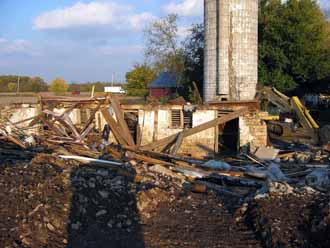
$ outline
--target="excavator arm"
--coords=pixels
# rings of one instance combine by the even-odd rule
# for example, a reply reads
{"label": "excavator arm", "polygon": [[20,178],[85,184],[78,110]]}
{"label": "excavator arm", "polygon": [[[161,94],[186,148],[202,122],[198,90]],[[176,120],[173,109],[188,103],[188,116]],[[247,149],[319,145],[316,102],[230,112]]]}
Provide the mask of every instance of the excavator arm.
{"label": "excavator arm", "polygon": [[276,89],[277,88],[272,88],[266,87],[260,91],[261,95],[261,100],[266,100],[272,103],[282,110],[284,112],[294,112],[296,115],[301,126],[306,129],[319,129],[319,125],[317,123],[310,114],[309,110],[305,107],[297,96],[292,96],[294,97],[290,98]]}

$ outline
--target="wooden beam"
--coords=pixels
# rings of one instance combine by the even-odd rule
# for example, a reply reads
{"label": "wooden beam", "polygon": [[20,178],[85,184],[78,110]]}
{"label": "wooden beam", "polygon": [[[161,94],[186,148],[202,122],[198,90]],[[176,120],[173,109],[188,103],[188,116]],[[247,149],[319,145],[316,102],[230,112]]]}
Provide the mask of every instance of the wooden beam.
{"label": "wooden beam", "polygon": [[118,124],[121,128],[123,131],[122,136],[124,136],[130,146],[135,146],[134,140],[131,135],[127,124],[124,118],[124,113],[121,108],[120,104],[117,98],[113,95],[111,95],[111,105],[115,113]]}
{"label": "wooden beam", "polygon": [[64,113],[60,118],[58,121],[63,120],[64,123],[70,128],[72,132],[75,136],[77,140],[81,141],[81,136],[80,134],[74,125],[68,113]]}
{"label": "wooden beam", "polygon": [[127,152],[127,156],[130,158],[136,159],[142,161],[152,164],[157,164],[169,166],[175,166],[175,164],[161,160],[150,157],[144,155],[138,154],[134,152]]}
{"label": "wooden beam", "polygon": [[94,121],[96,112],[99,110],[102,103],[100,102],[99,102],[96,108],[92,110],[92,112],[90,116],[82,130],[82,133],[90,126],[93,121]]}
{"label": "wooden beam", "polygon": [[91,123],[90,126],[85,129],[81,134],[81,141],[83,141],[86,137],[93,129],[95,126],[95,124],[93,123]]}
{"label": "wooden beam", "polygon": [[[182,134],[183,138],[185,138],[208,129],[219,125],[230,121],[237,118],[242,115],[248,112],[248,108],[243,108],[243,109],[235,111],[226,115],[211,121],[205,123],[190,129],[187,129],[181,132],[184,134]],[[141,148],[145,150],[151,150],[155,149],[159,147],[165,146],[176,140],[178,134],[175,134],[170,136],[153,143],[142,147]]]}
{"label": "wooden beam", "polygon": [[146,150],[137,150],[130,147],[125,147],[127,146],[123,147],[125,150],[141,154],[149,157],[153,157],[160,160],[167,160],[182,161],[191,164],[202,164],[206,161],[198,161],[194,159],[187,158],[174,156],[169,154],[152,151]]}
{"label": "wooden beam", "polygon": [[28,126],[31,127],[35,126],[36,124],[40,123],[41,119],[43,115],[44,114],[41,114],[37,116],[33,118],[33,119],[29,124]]}
{"label": "wooden beam", "polygon": [[176,155],[182,144],[184,136],[183,137],[184,133],[185,132],[180,132],[177,137],[177,139],[172,151],[171,152],[172,155]]}
{"label": "wooden beam", "polygon": [[108,109],[103,108],[102,110],[101,108],[101,112],[106,121],[110,127],[117,141],[120,145],[128,145],[128,143],[122,135],[123,131],[121,129],[118,125],[114,118],[111,116],[108,110]]}
{"label": "wooden beam", "polygon": [[9,135],[5,137],[7,138],[7,139],[13,143],[24,149],[28,148],[25,146],[27,145],[25,145],[17,138],[10,135]]}
{"label": "wooden beam", "polygon": [[30,121],[34,120],[36,117],[33,117],[26,119],[13,123],[13,125],[17,125]]}
{"label": "wooden beam", "polygon": [[137,139],[136,144],[138,147],[141,146],[142,138],[142,132],[140,124],[138,124],[137,127],[137,132],[136,136],[137,134]]}
{"label": "wooden beam", "polygon": [[198,100],[198,104],[203,104],[203,100],[201,96],[198,88],[195,81],[194,80],[192,84],[193,84],[195,94]]}
{"label": "wooden beam", "polygon": [[70,129],[75,137],[78,141],[81,141],[81,137],[78,131],[74,125],[71,119],[67,113],[68,112],[64,112],[64,113],[60,115],[49,110],[44,110],[43,113],[53,116],[57,122]]}

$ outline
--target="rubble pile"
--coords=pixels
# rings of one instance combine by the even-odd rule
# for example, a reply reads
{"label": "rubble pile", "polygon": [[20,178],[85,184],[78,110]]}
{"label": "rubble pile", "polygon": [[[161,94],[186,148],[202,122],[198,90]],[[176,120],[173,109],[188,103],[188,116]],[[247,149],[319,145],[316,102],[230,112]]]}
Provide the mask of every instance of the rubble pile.
{"label": "rubble pile", "polygon": [[[0,242],[6,247],[107,247],[111,244],[115,247],[188,247],[216,247],[220,244],[224,247],[260,247],[259,242],[252,231],[241,221],[237,222],[230,211],[233,206],[229,204],[230,197],[223,199],[213,192],[193,193],[192,185],[183,186],[179,179],[157,172],[151,172],[153,167],[140,163],[134,167],[129,163],[124,164],[120,171],[101,165],[86,165],[70,160],[54,159],[56,151],[52,154],[39,154],[30,162],[18,162],[14,164],[0,164],[0,183],[2,188],[0,200]],[[232,230],[230,236],[226,230]],[[223,231],[219,237],[219,230]]]}
{"label": "rubble pile", "polygon": [[42,247],[49,243],[54,244],[53,247],[60,247],[67,243],[67,237],[66,222],[70,213],[70,203],[71,199],[70,182],[70,174],[68,170],[49,164],[45,161],[43,164],[37,163],[18,162],[15,164],[1,164],[0,169],[0,182],[1,188],[0,195],[1,203],[0,214],[1,218],[0,225],[0,242],[2,247]]}
{"label": "rubble pile", "polygon": [[[256,151],[242,151],[238,154],[217,159],[204,158],[196,159],[178,153],[183,138],[234,119],[248,110],[244,109],[231,112],[227,115],[144,146],[132,137],[122,110],[116,98],[107,97],[99,99],[92,99],[85,102],[66,100],[47,102],[41,115],[16,123],[4,119],[0,125],[0,241],[5,248],[14,247],[34,248],[45,247],[126,247],[299,247],[328,247],[329,241],[325,234],[329,231],[329,199],[330,183],[329,150],[318,147],[261,147]],[[68,114],[77,107],[90,109],[92,113],[83,126],[74,125]],[[97,111],[101,112],[107,123],[103,131],[95,130],[95,115]],[[27,121],[29,127],[39,126],[41,132],[36,134],[28,132],[18,125]],[[58,114],[54,107],[61,105],[65,104],[64,112]],[[116,138],[116,143],[109,143],[109,132]],[[108,111],[111,105],[114,115]]]}
{"label": "rubble pile", "polygon": [[329,247],[329,239],[328,235],[329,229],[329,195],[317,194],[311,190],[284,196],[274,195],[268,198],[259,199],[250,205],[247,215],[257,233],[263,242],[264,247]]}

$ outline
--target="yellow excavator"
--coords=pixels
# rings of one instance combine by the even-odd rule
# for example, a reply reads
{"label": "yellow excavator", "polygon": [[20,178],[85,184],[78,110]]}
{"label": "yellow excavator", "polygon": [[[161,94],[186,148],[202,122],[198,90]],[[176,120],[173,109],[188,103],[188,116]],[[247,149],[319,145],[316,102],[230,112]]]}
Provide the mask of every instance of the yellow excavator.
{"label": "yellow excavator", "polygon": [[258,99],[264,102],[269,102],[278,107],[281,112],[280,116],[271,116],[268,120],[268,126],[270,137],[276,139],[280,139],[287,142],[294,142],[317,145],[321,143],[324,144],[329,142],[330,131],[330,127],[326,126],[321,129],[318,124],[311,115],[309,110],[305,107],[297,96],[289,97],[279,91],[275,88],[266,87],[259,91]]}

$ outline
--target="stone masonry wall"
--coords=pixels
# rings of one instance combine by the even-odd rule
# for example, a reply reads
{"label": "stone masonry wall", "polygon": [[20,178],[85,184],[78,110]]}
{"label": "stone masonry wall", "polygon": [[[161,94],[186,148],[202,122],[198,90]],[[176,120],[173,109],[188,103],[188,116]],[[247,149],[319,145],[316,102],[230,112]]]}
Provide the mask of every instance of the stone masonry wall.
{"label": "stone masonry wall", "polygon": [[242,117],[241,116],[239,120],[240,134],[240,146],[242,147],[248,145],[250,146],[251,150],[252,151],[253,151],[258,147],[263,146],[267,146],[267,126],[263,118],[267,117],[269,113],[263,112],[253,112],[255,113],[250,113]]}

